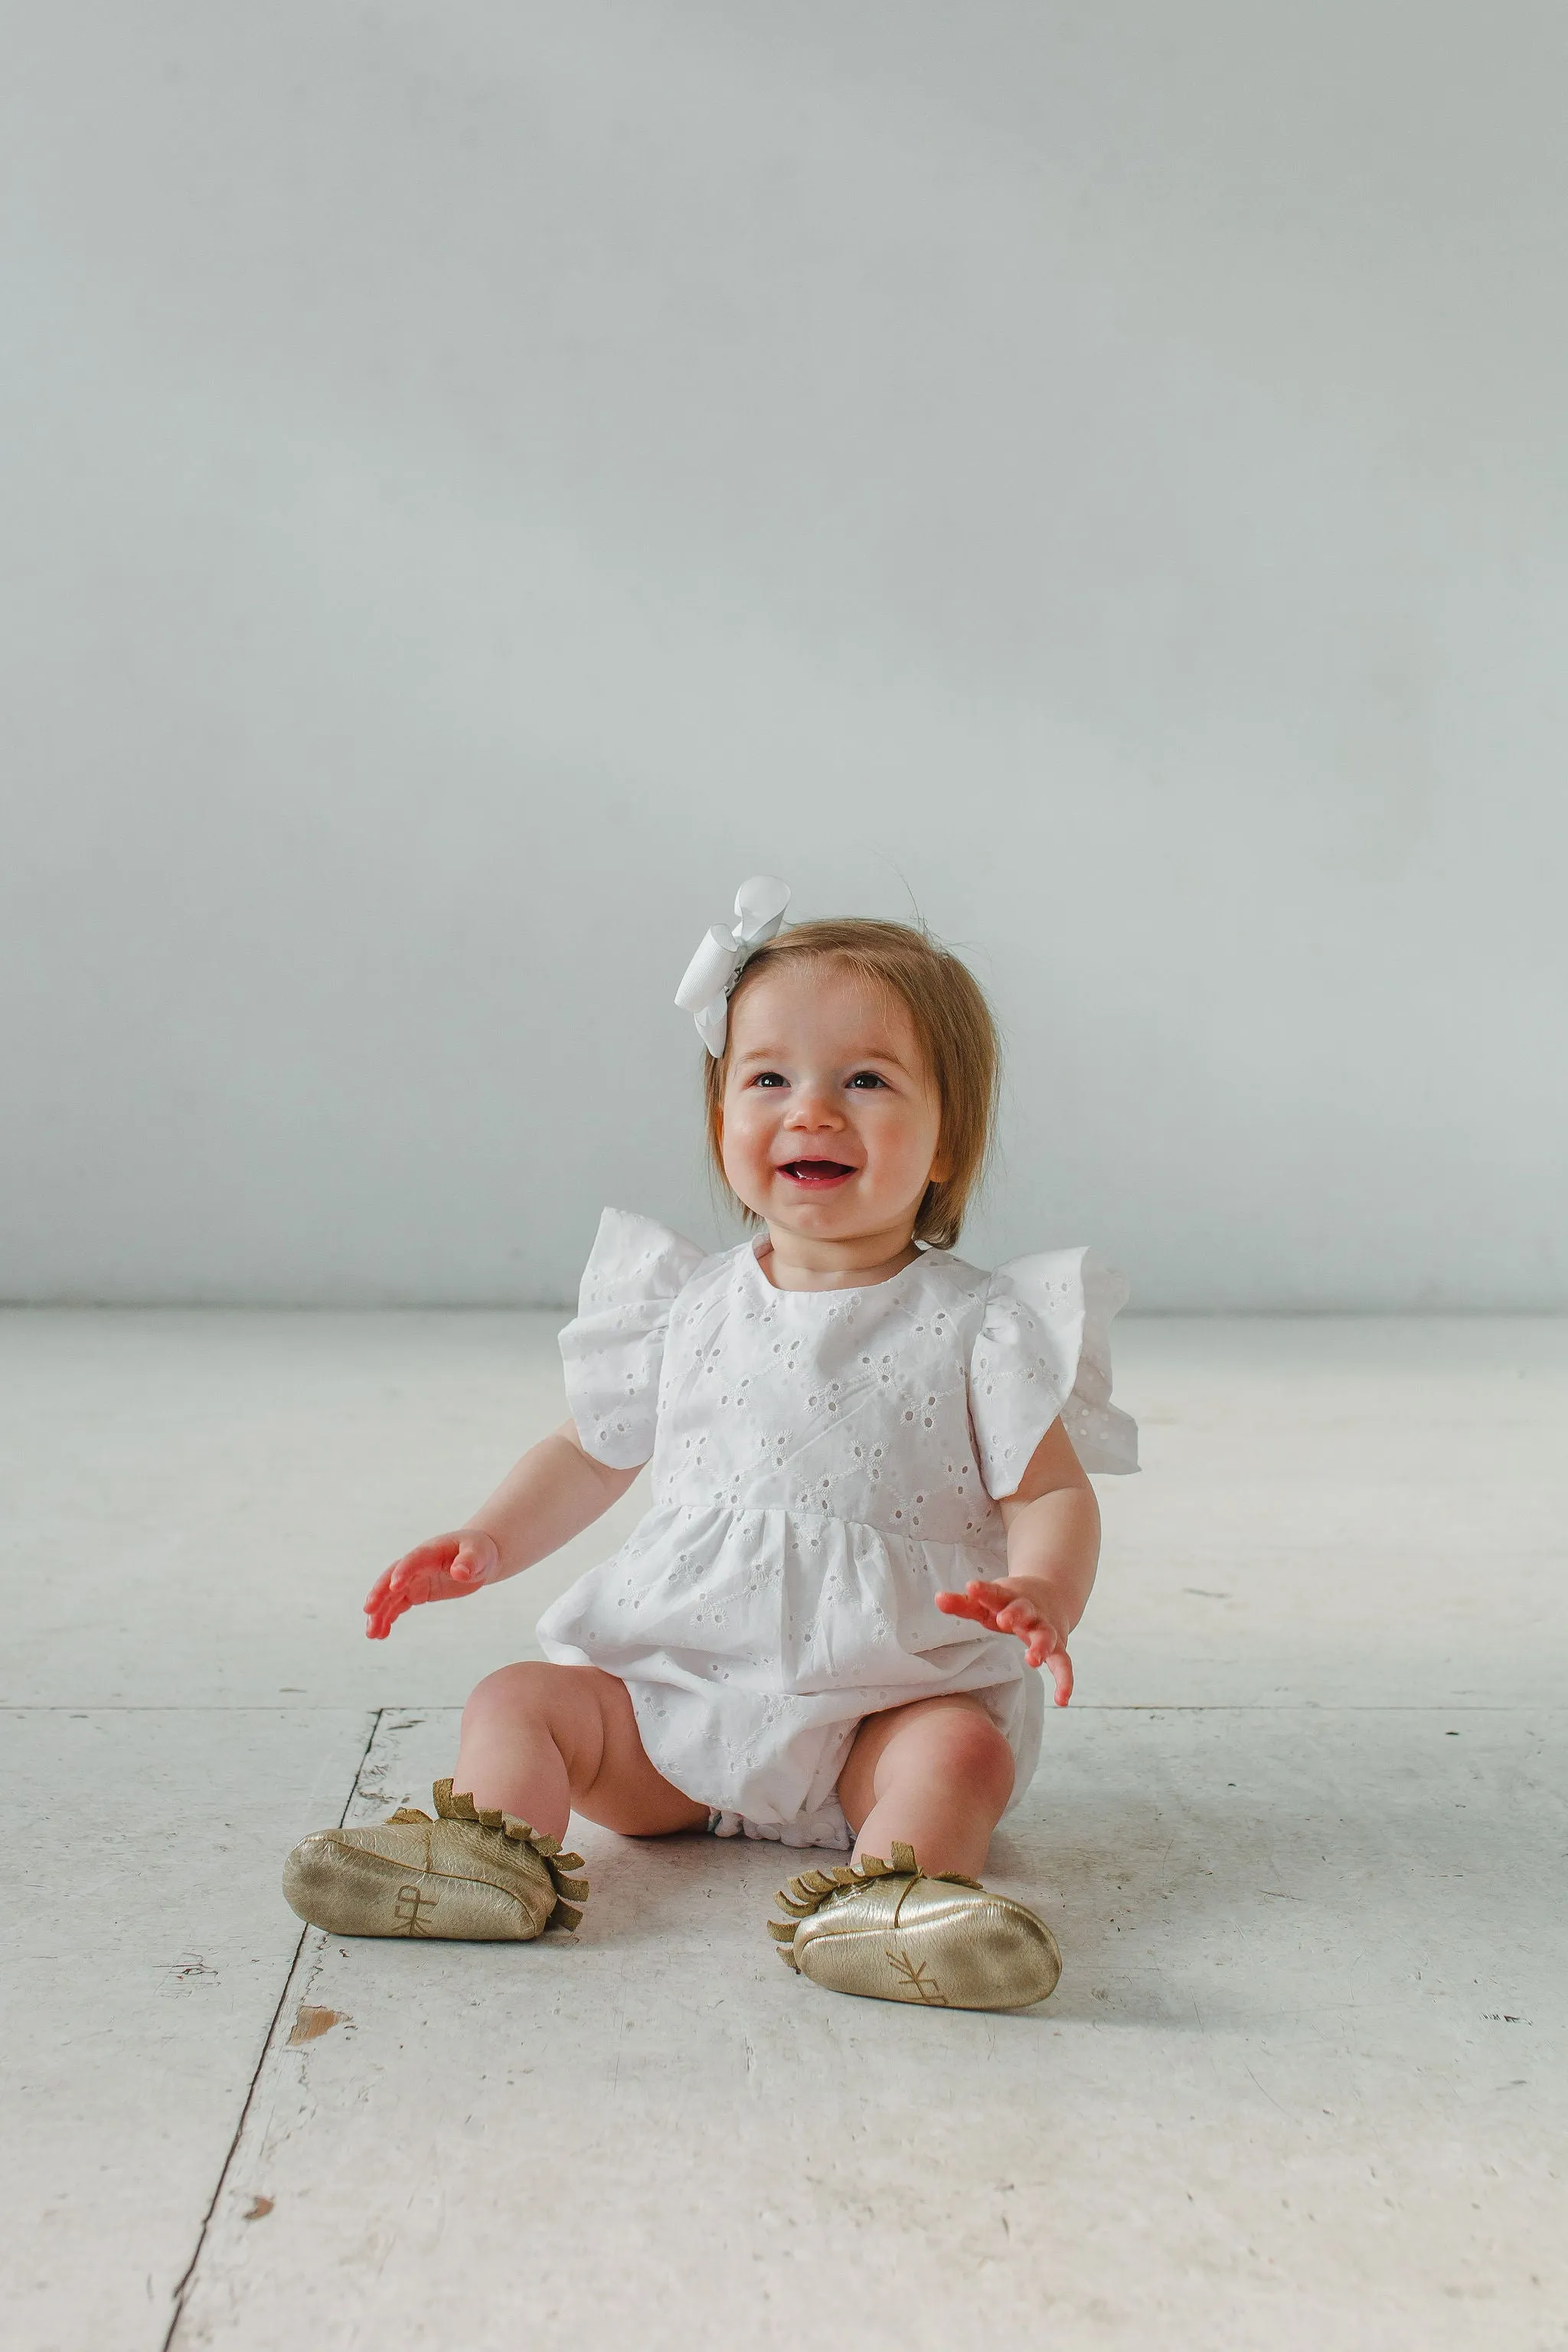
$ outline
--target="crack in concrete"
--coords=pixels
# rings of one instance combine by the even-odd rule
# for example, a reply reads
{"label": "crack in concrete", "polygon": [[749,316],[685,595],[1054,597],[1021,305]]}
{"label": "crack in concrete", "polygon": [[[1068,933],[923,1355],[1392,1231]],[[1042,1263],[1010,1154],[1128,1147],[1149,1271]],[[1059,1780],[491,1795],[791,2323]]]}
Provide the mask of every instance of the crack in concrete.
{"label": "crack in concrete", "polygon": [[[301,1962],[310,1928],[304,1926],[296,1943],[281,1989],[241,2105],[236,2126],[200,2226],[191,2257],[174,2291],[171,2317],[161,2352],[174,2352],[189,2292],[194,2282],[217,2208],[237,2153],[263,2070],[273,2048]],[[374,1711],[363,1748],[340,1813],[339,1827],[343,1824],[360,1790],[361,1779],[387,1708]]]}

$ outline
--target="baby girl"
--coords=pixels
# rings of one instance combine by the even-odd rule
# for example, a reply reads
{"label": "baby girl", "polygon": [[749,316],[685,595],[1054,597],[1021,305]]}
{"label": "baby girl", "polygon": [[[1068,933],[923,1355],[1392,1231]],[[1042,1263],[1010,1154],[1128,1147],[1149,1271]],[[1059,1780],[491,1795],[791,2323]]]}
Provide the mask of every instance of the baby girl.
{"label": "baby girl", "polygon": [[754,1237],[710,1255],[647,1218],[606,1209],[562,1347],[571,1418],[530,1450],[464,1528],[420,1544],[379,1577],[364,1605],[373,1640],[417,1604],[468,1596],[533,1565],[602,1516],[651,1461],[653,1503],[627,1541],[544,1612],[537,1633],[546,1662],[511,1664],[481,1681],[466,1707],[454,1780],[436,1784],[436,1818],[403,1810],[380,1828],[315,1832],[289,1855],[284,1889],[300,1916],[335,1934],[523,1939],[579,1922],[587,1890],[561,1844],[572,1810],[626,1836],[709,1831],[852,1852],[849,1861],[794,1878],[771,1928],[785,1962],[820,1986],[883,1999],[985,2009],[1024,2007],[1052,1991],[1061,1965],[1052,1933],[1030,1909],[980,1885],[992,1830],[1029,1784],[1041,1744],[1043,1674],[1064,1706],[1073,1688],[1068,1643],[1096,1576],[1100,1517],[1086,1471],[1135,1468],[1134,1424],[1110,1404],[1107,1327],[1125,1287],[1079,1249],[1022,1257],[988,1275],[951,1254],[989,1147],[997,1087],[997,1037],[982,992],[964,964],[912,928],[860,919],[781,925],[788,890],[759,877],[738,894],[736,929],[709,934],[677,994],[704,1041],[708,1145]]}

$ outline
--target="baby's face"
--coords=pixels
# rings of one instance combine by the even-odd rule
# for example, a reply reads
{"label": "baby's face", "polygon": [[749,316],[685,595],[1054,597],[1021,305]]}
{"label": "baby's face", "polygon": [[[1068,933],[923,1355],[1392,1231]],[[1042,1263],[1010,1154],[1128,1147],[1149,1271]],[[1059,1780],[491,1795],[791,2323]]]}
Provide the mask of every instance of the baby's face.
{"label": "baby's face", "polygon": [[927,1182],[946,1173],[938,1163],[940,1106],[906,1008],[830,961],[787,964],[759,977],[739,998],[731,1012],[730,1057],[723,1097],[722,1160],[727,1181],[742,1201],[772,1226],[825,1242],[850,1241],[910,1227]]}

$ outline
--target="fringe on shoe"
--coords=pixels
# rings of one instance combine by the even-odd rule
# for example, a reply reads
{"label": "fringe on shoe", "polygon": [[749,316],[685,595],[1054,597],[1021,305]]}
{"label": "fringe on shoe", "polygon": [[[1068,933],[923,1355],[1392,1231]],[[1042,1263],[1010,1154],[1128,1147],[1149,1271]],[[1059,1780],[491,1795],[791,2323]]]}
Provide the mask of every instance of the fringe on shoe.
{"label": "fringe on shoe", "polygon": [[[529,1845],[547,1866],[557,1899],[546,1923],[546,1931],[558,1928],[572,1932],[579,1927],[590,1889],[586,1879],[567,1874],[584,1869],[583,1856],[563,1851],[560,1841],[500,1811],[478,1808],[470,1793],[456,1793],[450,1778],[433,1783],[433,1797],[438,1818],[460,1820],[498,1831],[511,1841]],[[389,1822],[429,1822],[432,1817],[417,1808],[400,1808],[388,1817]]]}
{"label": "fringe on shoe", "polygon": [[[857,1891],[889,1876],[914,1878],[934,1875],[921,1872],[912,1847],[897,1840],[891,1843],[890,1862],[867,1853],[859,1865],[841,1865],[826,1872],[815,1869],[791,1879],[788,1889],[779,1891],[774,1900],[791,1916],[784,1921],[768,1920],[769,1934],[774,1938],[780,1958],[799,1972],[792,1947],[797,1923],[814,1915],[824,1904],[842,1893]],[[983,1892],[981,1882],[960,1874],[934,1874],[936,1883],[955,1884]]]}

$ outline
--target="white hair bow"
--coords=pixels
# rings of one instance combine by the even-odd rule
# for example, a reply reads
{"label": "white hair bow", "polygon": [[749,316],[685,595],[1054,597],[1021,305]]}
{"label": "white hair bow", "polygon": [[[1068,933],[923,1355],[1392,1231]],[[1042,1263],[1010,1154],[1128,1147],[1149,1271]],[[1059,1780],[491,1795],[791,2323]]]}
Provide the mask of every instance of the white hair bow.
{"label": "white hair bow", "polygon": [[676,1006],[692,1013],[699,1034],[711,1057],[722,1055],[727,1036],[729,998],[751,953],[778,932],[791,897],[789,887],[776,877],[763,875],[751,877],[738,890],[733,907],[737,919],[733,929],[712,926],[698,948],[675,994]]}

